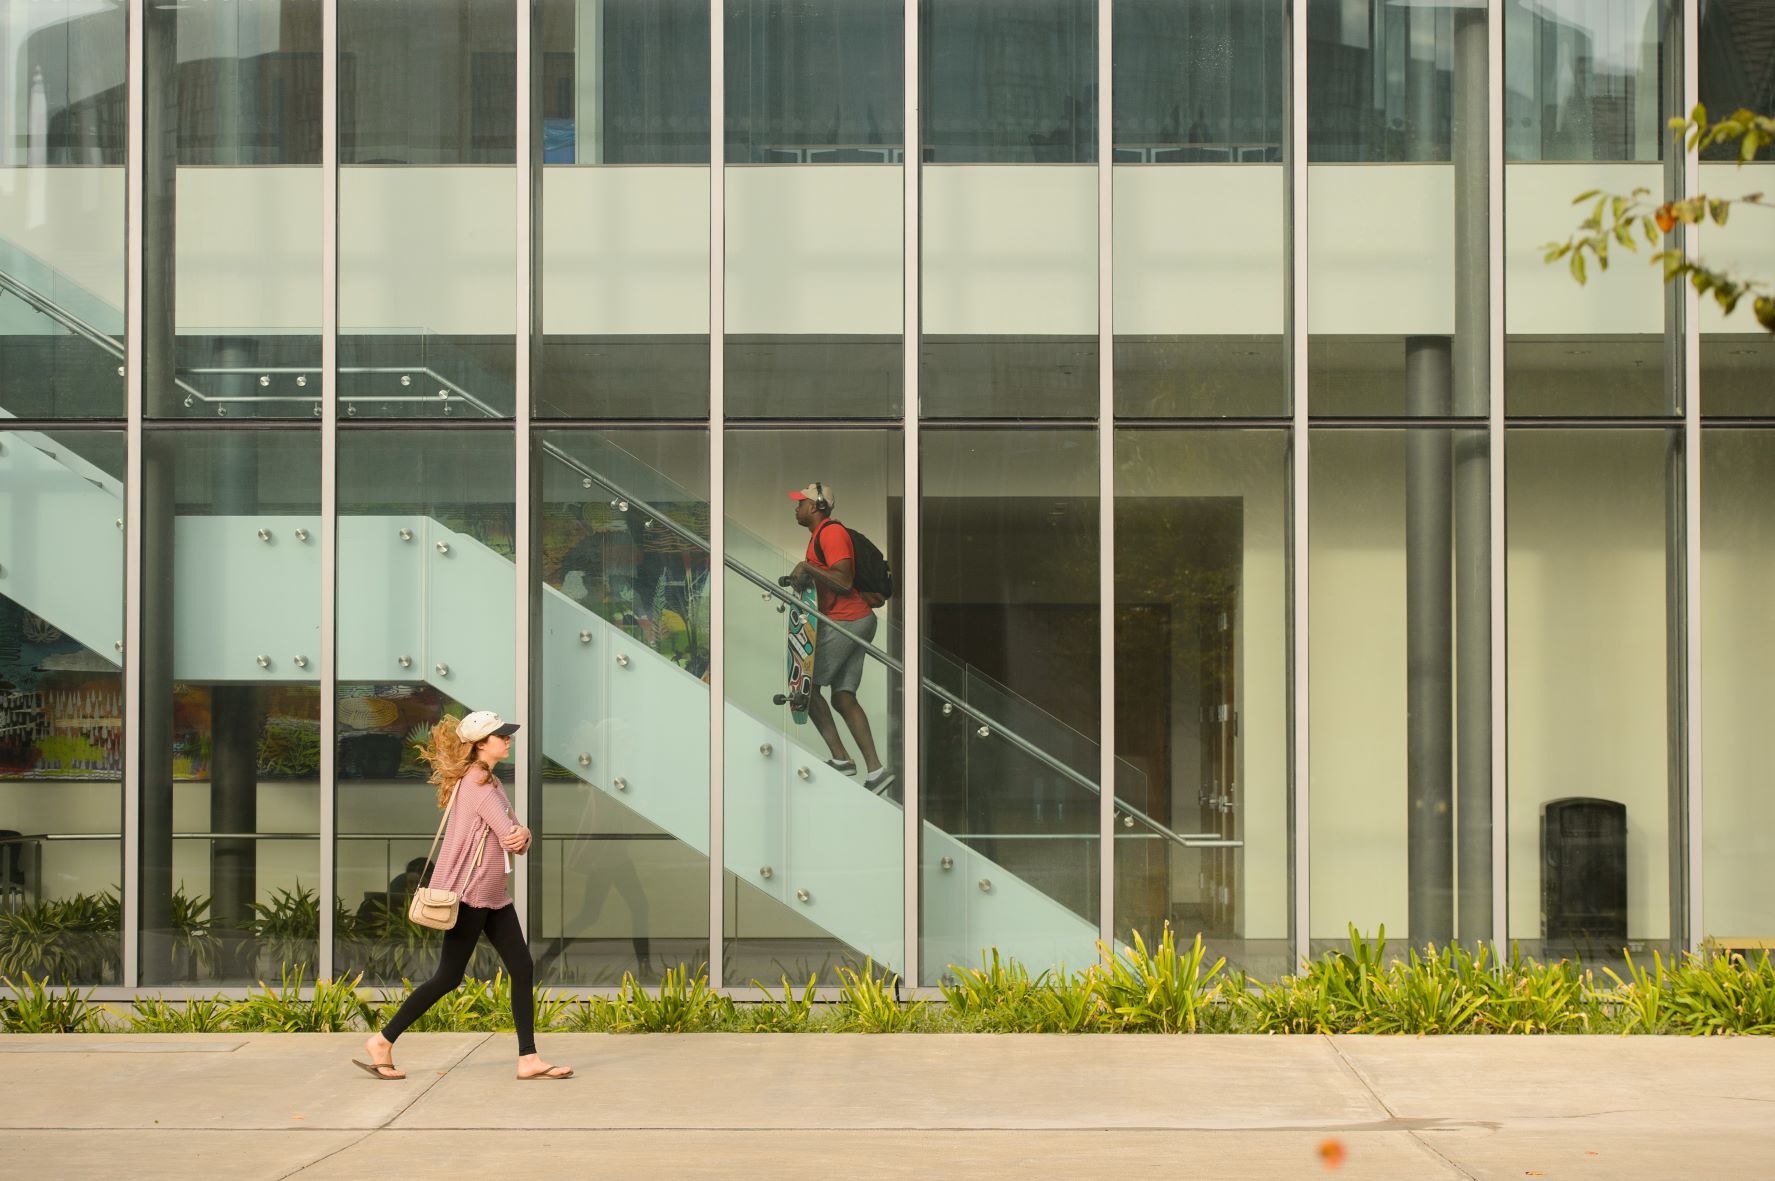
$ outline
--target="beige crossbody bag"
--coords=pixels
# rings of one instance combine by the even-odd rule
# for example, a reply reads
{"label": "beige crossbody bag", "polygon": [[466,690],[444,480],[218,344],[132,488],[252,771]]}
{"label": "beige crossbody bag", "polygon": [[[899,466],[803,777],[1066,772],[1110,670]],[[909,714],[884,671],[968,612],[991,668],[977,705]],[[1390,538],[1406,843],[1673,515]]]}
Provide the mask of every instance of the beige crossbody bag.
{"label": "beige crossbody bag", "polygon": [[[460,895],[457,890],[437,889],[422,885],[416,888],[409,907],[408,917],[416,925],[445,932],[455,926],[459,915]],[[435,869],[434,857],[461,785],[459,781],[453,789],[426,860]],[[490,830],[483,826],[481,838],[469,867],[470,874],[479,866]]]}

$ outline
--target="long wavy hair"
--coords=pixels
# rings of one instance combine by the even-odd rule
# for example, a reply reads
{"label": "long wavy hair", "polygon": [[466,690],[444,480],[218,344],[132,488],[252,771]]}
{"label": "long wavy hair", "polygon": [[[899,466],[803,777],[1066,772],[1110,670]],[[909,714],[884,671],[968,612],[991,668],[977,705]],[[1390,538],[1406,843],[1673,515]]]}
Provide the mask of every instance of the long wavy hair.
{"label": "long wavy hair", "polygon": [[475,755],[479,744],[466,741],[457,732],[461,718],[446,715],[431,728],[429,742],[416,747],[419,759],[432,767],[428,782],[436,786],[438,807],[444,809],[454,788],[473,766],[480,766],[490,778],[493,773],[492,767]]}

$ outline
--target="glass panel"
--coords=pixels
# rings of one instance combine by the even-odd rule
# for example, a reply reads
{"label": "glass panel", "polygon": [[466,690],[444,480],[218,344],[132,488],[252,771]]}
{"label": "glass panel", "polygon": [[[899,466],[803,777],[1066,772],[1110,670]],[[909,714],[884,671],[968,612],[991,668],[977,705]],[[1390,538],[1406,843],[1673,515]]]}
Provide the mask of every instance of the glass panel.
{"label": "glass panel", "polygon": [[[149,171],[176,168],[172,201],[145,202],[146,227],[176,258],[171,306],[158,310],[157,327],[170,315],[175,333],[173,379],[148,382],[148,414],[171,418],[269,417],[311,419],[319,414],[323,178],[320,165],[321,7],[319,0],[223,0],[217,3],[166,6],[150,20],[158,38],[170,34],[176,48],[178,105],[176,161],[156,162]],[[169,141],[148,137],[147,151]]]}
{"label": "glass panel", "polygon": [[1308,148],[1312,171],[1309,192],[1310,409],[1316,416],[1483,416],[1487,409],[1488,234],[1487,30],[1484,6],[1462,2],[1401,4],[1375,0],[1308,0]]}
{"label": "glass panel", "polygon": [[928,417],[1079,417],[1095,415],[1098,382],[1096,108],[1096,12],[1093,0],[921,0],[923,138],[921,413]]}
{"label": "glass panel", "polygon": [[95,6],[86,0],[39,0],[0,9],[0,223],[0,417],[119,418],[124,416],[125,165],[127,14],[123,5]]}
{"label": "glass panel", "polygon": [[1098,739],[1099,625],[1097,454],[1093,432],[1073,430],[930,430],[923,435],[922,586],[925,637],[921,772],[923,818],[921,943],[924,984],[942,980],[950,964],[974,965],[989,947],[1021,960],[1033,971],[1063,963],[1077,968],[1095,961],[1100,891]]}
{"label": "glass panel", "polygon": [[121,432],[0,432],[0,686],[0,972],[15,979],[49,977],[52,983],[120,985],[120,921],[123,725],[121,660],[124,580],[125,442]]}
{"label": "glass panel", "polygon": [[[1704,0],[1701,11],[1700,97],[1715,119],[1744,107],[1768,116],[1775,111],[1775,38],[1769,35],[1775,13],[1765,6]],[[1755,321],[1750,299],[1741,304],[1730,317],[1723,316],[1712,297],[1701,297],[1701,410],[1704,415],[1766,415],[1775,409],[1775,338]],[[1775,236],[1769,233],[1769,215],[1740,207],[1724,228],[1709,224],[1702,229],[1702,257],[1710,265],[1766,281],[1775,278]],[[1700,167],[1702,191],[1716,197],[1737,198],[1775,188],[1775,149],[1765,145],[1753,162],[1740,167],[1738,143],[1710,147]]]}
{"label": "glass panel", "polygon": [[1707,431],[1702,439],[1702,701],[1703,705],[1702,756],[1706,773],[1703,826],[1705,915],[1701,938],[1775,938],[1775,888],[1767,869],[1775,858],[1775,797],[1768,789],[1768,725],[1765,706],[1775,688],[1775,623],[1767,608],[1769,583],[1775,567],[1775,521],[1766,509],[1775,495],[1775,432],[1761,430]]}
{"label": "glass panel", "polygon": [[144,451],[142,615],[141,984],[275,981],[286,966],[316,966],[319,908],[327,890],[319,877],[319,705],[320,439],[313,430],[149,432]]}
{"label": "glass panel", "polygon": [[1637,188],[1664,191],[1665,117],[1681,105],[1663,93],[1676,85],[1676,68],[1665,48],[1681,41],[1672,0],[1575,0],[1557,5],[1511,5],[1506,8],[1505,68],[1506,154],[1506,258],[1507,408],[1510,415],[1658,415],[1673,412],[1675,381],[1666,379],[1666,298],[1645,250],[1618,257],[1606,273],[1591,265],[1586,286],[1578,288],[1564,262],[1545,263],[1543,244],[1567,240],[1587,211],[1573,208],[1572,198],[1589,190],[1626,194]]}
{"label": "glass panel", "polygon": [[1116,935],[1124,939],[1135,929],[1152,945],[1168,921],[1185,939],[1194,931],[1236,968],[1271,978],[1295,966],[1290,942],[1288,600],[1287,437],[1284,432],[1188,432],[1119,431],[1116,440],[1116,798],[1152,821],[1125,814],[1116,826]]}
{"label": "glass panel", "polygon": [[383,418],[504,417],[513,414],[516,316],[515,23],[513,7],[458,0],[340,0],[339,393],[345,416]]}
{"label": "glass panel", "polygon": [[543,977],[558,987],[614,986],[629,972],[645,983],[672,967],[706,965],[709,955],[708,822],[710,605],[706,431],[547,431],[538,439],[542,628],[536,740],[543,756],[542,777],[531,797],[530,825],[539,835],[538,856],[531,859],[533,936]]}
{"label": "glass panel", "polygon": [[[838,591],[843,579],[867,572],[857,537],[873,542],[891,570],[900,566],[903,435],[895,430],[733,431],[727,435],[726,806],[726,932],[728,984],[761,980],[775,988],[784,974],[801,984],[814,972],[830,985],[840,964],[862,971],[866,959],[885,973],[904,970],[903,820],[899,788],[903,587],[883,604]],[[841,580],[818,591],[815,617],[787,611],[789,603],[806,601],[777,581],[793,574],[805,558]],[[788,670],[790,648],[809,645],[812,692],[800,710]],[[793,501],[788,494],[817,483],[831,510],[823,527],[813,501]]]}
{"label": "glass panel", "polygon": [[1682,833],[1673,761],[1683,705],[1669,654],[1679,650],[1683,610],[1670,588],[1681,571],[1681,444],[1676,431],[1512,431],[1508,442],[1509,718],[1509,938],[1531,956],[1580,956],[1591,964],[1618,962],[1621,951],[1669,950],[1680,943]]}
{"label": "glass panel", "polygon": [[[381,984],[429,973],[440,936],[406,920],[406,899],[426,870],[424,861],[439,819],[436,797],[413,750],[439,718],[487,708],[511,717],[515,702],[515,453],[509,430],[342,431],[338,440],[337,705],[336,764],[338,972]],[[478,952],[489,975],[496,958],[484,943]],[[509,788],[514,781],[509,764],[497,770]]]}
{"label": "glass panel", "polygon": [[[1286,412],[1283,336],[1285,255],[1283,142],[1288,28],[1283,0],[1123,0],[1114,7],[1115,37],[1115,307],[1116,413],[1125,417],[1194,417],[1278,415]],[[1209,225],[1217,227],[1211,244],[1200,231]]]}
{"label": "glass panel", "polygon": [[730,0],[727,6],[727,212],[725,402],[729,417],[813,418],[901,416],[903,304],[903,38],[900,0],[852,0],[825,7],[783,0]]}
{"label": "glass panel", "polygon": [[1350,924],[1372,938],[1383,926],[1394,947],[1492,939],[1489,488],[1488,453],[1484,431],[1416,428],[1391,431],[1318,430],[1311,438],[1310,569],[1311,848],[1310,939],[1314,952],[1344,944]]}
{"label": "glass panel", "polygon": [[709,0],[539,0],[543,73],[542,314],[546,331],[533,405],[537,417],[694,418],[707,415],[709,367]]}

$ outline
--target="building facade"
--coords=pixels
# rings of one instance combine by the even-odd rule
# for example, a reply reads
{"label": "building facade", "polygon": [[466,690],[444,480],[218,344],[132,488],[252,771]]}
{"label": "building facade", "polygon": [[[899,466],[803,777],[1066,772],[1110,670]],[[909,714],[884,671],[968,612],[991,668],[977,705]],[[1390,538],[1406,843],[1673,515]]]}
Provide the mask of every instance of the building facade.
{"label": "building facade", "polygon": [[[1685,155],[1666,122],[1693,107],[1775,109],[1775,8],[1756,0],[0,0],[0,414],[0,727],[0,970],[128,991],[239,987],[295,964],[384,984],[428,971],[431,945],[403,917],[437,814],[413,748],[443,715],[492,708],[524,726],[505,780],[537,840],[513,887],[548,985],[589,991],[689,963],[730,989],[868,963],[925,987],[994,947],[1037,968],[1091,963],[1097,941],[1196,933],[1234,966],[1271,976],[1361,930],[1400,942],[1495,942],[1594,959],[1775,934],[1775,793],[1766,714],[1775,702],[1775,348],[1751,318],[1660,283],[1646,244],[1582,286],[1542,255],[1589,211],[1580,192],[1768,192],[1771,163]],[[784,701],[795,596],[779,584],[809,545],[787,493],[816,481],[887,557],[897,583],[867,644],[857,702],[892,784],[868,791],[854,727],[834,729],[858,775]],[[1672,242],[1775,277],[1775,238],[1750,210]]]}

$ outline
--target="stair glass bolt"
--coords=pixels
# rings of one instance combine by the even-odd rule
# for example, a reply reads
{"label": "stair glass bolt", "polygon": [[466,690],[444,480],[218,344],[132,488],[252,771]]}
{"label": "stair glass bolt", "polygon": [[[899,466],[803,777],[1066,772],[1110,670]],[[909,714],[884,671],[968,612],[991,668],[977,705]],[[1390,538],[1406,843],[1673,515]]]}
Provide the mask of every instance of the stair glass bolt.
{"label": "stair glass bolt", "polygon": [[627,779],[623,777],[615,777],[612,782],[616,790],[621,791],[626,791],[628,787]]}
{"label": "stair glass bolt", "polygon": [[992,889],[992,884],[990,879],[982,878],[978,883],[980,891],[984,893],[990,893]]}
{"label": "stair glass bolt", "polygon": [[592,761],[589,753],[581,752],[578,756],[578,762],[581,767],[589,767]]}
{"label": "stair glass bolt", "polygon": [[434,666],[437,676],[446,677],[450,674],[447,664],[439,663]]}
{"label": "stair glass bolt", "polygon": [[762,757],[770,757],[774,751],[772,744],[768,743],[764,743],[759,747],[759,751]]}
{"label": "stair glass bolt", "polygon": [[803,780],[811,780],[811,771],[809,767],[802,766],[797,769],[796,775]]}

